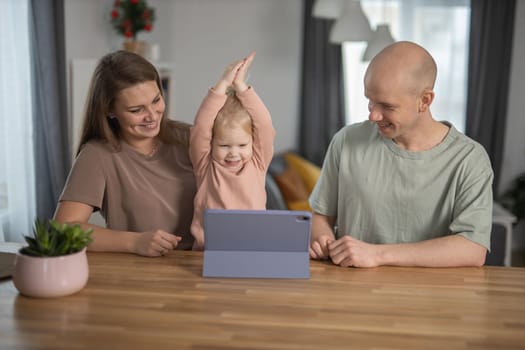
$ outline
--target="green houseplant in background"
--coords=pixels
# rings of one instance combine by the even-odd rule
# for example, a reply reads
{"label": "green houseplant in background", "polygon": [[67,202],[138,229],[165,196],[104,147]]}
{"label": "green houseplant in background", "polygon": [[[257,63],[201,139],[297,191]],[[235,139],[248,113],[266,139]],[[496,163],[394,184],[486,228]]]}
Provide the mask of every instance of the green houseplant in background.
{"label": "green houseplant in background", "polygon": [[525,173],[518,175],[511,184],[507,191],[502,195],[501,202],[503,206],[511,211],[516,217],[518,221],[525,219]]}
{"label": "green houseplant in background", "polygon": [[34,225],[33,236],[24,236],[28,245],[20,249],[15,259],[15,266],[13,276],[13,282],[21,294],[34,297],[55,297],[68,295],[77,292],[83,288],[87,282],[89,273],[86,251],[87,246],[92,242],[91,229],[85,230],[78,224],[62,224],[52,219],[44,222],[37,219]]}
{"label": "green houseplant in background", "polygon": [[513,266],[525,266],[525,255],[523,236],[525,233],[525,173],[521,173],[512,181],[510,185],[500,198],[500,203],[516,217],[516,220],[513,225],[514,239],[512,243],[513,245],[513,249],[512,262]]}

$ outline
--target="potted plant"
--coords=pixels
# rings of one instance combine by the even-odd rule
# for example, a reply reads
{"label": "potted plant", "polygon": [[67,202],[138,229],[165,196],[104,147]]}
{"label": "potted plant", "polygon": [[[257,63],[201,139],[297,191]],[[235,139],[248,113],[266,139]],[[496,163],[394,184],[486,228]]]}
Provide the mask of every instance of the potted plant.
{"label": "potted plant", "polygon": [[525,172],[516,178],[511,184],[507,190],[502,197],[501,201],[503,206],[510,210],[517,218],[518,222],[525,218]]}
{"label": "potted plant", "polygon": [[36,297],[55,297],[68,295],[77,292],[83,288],[87,282],[89,273],[86,252],[86,248],[92,240],[91,235],[93,229],[83,230],[79,224],[62,224],[54,220],[50,220],[43,222],[37,219],[34,225],[33,236],[24,236],[28,245],[20,249],[15,259],[15,266],[13,276],[13,282],[21,294]]}
{"label": "potted plant", "polygon": [[141,31],[145,31],[150,32],[153,28],[153,23],[155,19],[155,12],[154,8],[148,6],[146,0],[115,0],[111,13],[111,22],[116,32],[125,37],[124,48],[129,51],[140,54],[144,56],[146,48],[146,43],[137,39],[137,34]]}

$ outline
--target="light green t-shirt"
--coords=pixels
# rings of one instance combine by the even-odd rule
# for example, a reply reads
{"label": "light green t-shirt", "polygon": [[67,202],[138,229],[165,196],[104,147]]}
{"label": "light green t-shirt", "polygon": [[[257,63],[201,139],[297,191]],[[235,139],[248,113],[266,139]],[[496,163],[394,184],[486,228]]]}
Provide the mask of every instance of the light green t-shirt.
{"label": "light green t-shirt", "polygon": [[344,127],[334,137],[327,152],[319,179],[310,197],[310,205],[315,212],[328,216],[336,216],[337,236],[350,235],[365,242],[385,244],[422,241],[451,234],[459,234],[489,249],[492,224],[492,187],[493,173],[488,156],[481,145],[459,132],[449,123],[444,122],[450,129],[444,140],[432,149],[421,152],[410,152],[399,147],[390,139],[381,137],[374,122],[365,122]]}

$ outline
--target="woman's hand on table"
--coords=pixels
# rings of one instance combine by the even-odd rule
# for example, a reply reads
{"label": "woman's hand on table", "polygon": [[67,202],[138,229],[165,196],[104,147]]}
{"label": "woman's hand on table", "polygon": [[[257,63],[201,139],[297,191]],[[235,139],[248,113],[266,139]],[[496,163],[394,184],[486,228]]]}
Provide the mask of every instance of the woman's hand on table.
{"label": "woman's hand on table", "polygon": [[135,244],[135,253],[144,256],[148,256],[152,257],[161,256],[165,255],[168,252],[175,249],[178,245],[182,238],[173,234],[171,234],[161,230],[157,230],[155,231],[151,231],[138,234]]}

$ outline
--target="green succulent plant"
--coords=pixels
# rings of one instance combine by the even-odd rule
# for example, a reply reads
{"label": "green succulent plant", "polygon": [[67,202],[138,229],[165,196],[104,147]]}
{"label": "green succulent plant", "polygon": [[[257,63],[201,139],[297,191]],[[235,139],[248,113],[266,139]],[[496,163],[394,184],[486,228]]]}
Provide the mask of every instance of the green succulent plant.
{"label": "green succulent plant", "polygon": [[33,236],[24,236],[25,240],[29,245],[22,248],[19,253],[31,256],[43,257],[62,256],[78,252],[91,243],[92,239],[91,237],[92,229],[85,230],[78,224],[61,224],[55,220],[41,221],[36,218],[33,231]]}
{"label": "green succulent plant", "polygon": [[501,200],[502,205],[508,209],[520,220],[525,218],[525,173],[523,173],[514,180],[511,185],[504,194]]}

